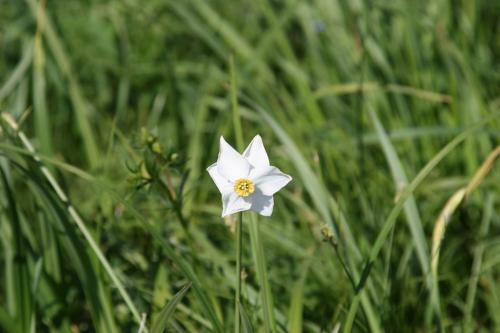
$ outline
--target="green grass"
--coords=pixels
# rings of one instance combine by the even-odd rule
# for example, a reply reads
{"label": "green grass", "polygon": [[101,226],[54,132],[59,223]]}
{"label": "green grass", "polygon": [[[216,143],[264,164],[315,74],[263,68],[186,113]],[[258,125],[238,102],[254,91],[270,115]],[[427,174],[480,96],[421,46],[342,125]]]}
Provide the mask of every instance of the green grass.
{"label": "green grass", "polygon": [[[500,229],[500,78],[499,5],[494,1],[346,1],[270,1],[206,1],[186,0],[70,1],[63,6],[53,1],[2,1],[0,12],[0,332],[232,332],[237,325],[242,332],[500,332],[500,249],[498,236]],[[216,160],[220,134],[241,150],[257,133],[262,136],[272,163],[293,177],[293,181],[275,196],[274,214],[269,219],[246,213],[221,220],[221,197],[205,169]],[[241,286],[237,272],[241,265]]]}

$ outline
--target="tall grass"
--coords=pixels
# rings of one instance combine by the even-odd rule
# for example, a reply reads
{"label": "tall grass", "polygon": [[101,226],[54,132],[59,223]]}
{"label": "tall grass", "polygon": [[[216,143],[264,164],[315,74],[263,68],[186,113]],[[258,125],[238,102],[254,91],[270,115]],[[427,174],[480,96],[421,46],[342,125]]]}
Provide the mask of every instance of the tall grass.
{"label": "tall grass", "polygon": [[[500,132],[498,13],[500,6],[495,1],[296,1],[164,1],[74,1],[64,2],[27,0],[0,2],[0,332],[215,332],[269,332],[427,332],[438,331],[495,332],[500,330],[500,245],[500,174],[498,164]],[[204,169],[216,159],[220,134],[241,149],[256,133],[262,136],[273,165],[292,175],[295,180],[277,194],[271,219],[249,214],[220,219],[220,195]]]}

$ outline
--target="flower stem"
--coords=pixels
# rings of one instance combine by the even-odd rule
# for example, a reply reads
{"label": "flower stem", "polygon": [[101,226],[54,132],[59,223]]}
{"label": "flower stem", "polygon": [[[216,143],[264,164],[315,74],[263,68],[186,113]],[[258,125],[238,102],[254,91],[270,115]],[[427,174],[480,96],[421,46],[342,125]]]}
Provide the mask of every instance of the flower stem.
{"label": "flower stem", "polygon": [[[230,97],[233,120],[234,133],[236,138],[237,147],[240,152],[243,148],[243,135],[240,114],[237,96],[237,84],[234,57],[231,55],[229,59],[230,75]],[[242,246],[242,235],[243,213],[242,211],[236,221],[236,267],[237,281],[235,303],[235,332],[240,333],[240,329],[241,319],[240,315],[241,297],[241,268]]]}
{"label": "flower stem", "polygon": [[236,221],[236,230],[235,228],[236,236],[236,267],[237,283],[236,287],[235,308],[235,333],[240,333],[240,315],[241,293],[241,272],[242,250],[242,233],[243,215],[242,211]]}

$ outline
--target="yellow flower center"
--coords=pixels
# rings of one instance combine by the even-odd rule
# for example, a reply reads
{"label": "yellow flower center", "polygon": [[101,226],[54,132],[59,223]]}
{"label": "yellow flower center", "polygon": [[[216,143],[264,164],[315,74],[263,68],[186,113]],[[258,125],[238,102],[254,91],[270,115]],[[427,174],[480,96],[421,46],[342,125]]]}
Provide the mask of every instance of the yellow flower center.
{"label": "yellow flower center", "polygon": [[237,179],[234,184],[234,191],[240,196],[246,197],[253,193],[255,189],[255,186],[253,182],[249,179],[241,178],[242,179]]}

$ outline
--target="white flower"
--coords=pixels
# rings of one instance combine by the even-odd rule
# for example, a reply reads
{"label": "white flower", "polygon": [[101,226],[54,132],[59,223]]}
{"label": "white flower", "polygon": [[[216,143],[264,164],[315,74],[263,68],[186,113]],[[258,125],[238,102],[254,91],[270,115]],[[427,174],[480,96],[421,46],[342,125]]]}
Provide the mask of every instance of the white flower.
{"label": "white flower", "polygon": [[277,168],[270,165],[269,160],[260,135],[256,135],[252,141],[245,150],[243,154],[239,153],[225,141],[223,137],[220,138],[220,149],[217,162],[208,167],[207,170],[218,188],[222,195],[223,206],[222,217],[238,212],[250,209],[257,212],[262,215],[269,216],[272,214],[274,202],[273,195],[293,179],[292,177],[283,173]]}

